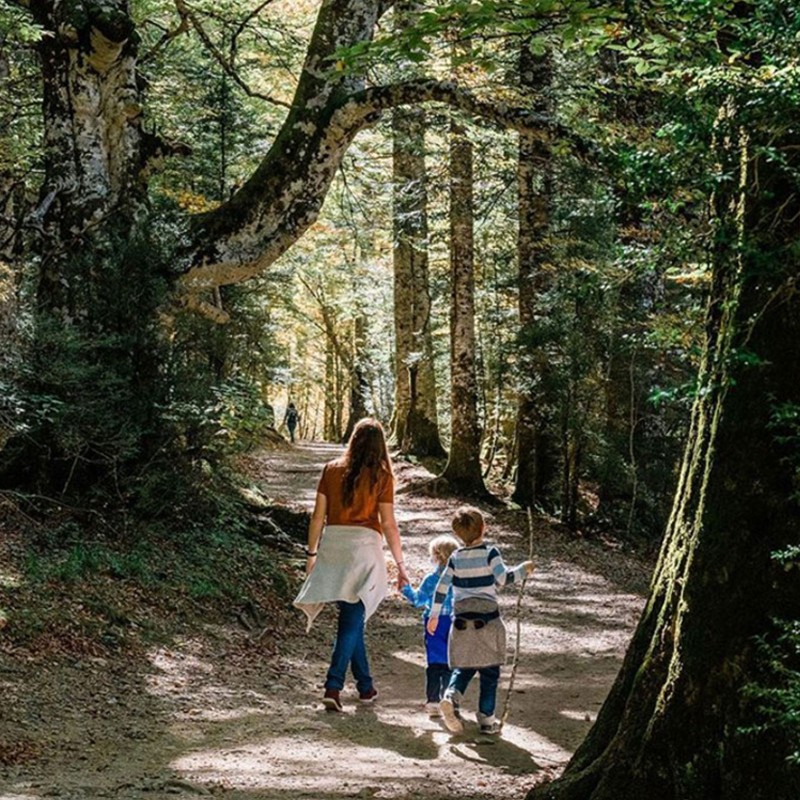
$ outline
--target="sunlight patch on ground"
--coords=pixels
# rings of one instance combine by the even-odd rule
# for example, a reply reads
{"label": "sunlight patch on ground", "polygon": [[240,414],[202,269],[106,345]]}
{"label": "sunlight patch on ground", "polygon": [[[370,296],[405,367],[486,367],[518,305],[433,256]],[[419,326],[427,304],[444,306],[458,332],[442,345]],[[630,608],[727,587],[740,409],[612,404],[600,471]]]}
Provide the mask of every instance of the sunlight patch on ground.
{"label": "sunlight patch on ground", "polygon": [[172,761],[171,767],[203,782],[219,782],[230,788],[268,788],[274,791],[286,791],[301,787],[306,791],[339,793],[355,782],[360,785],[384,778],[414,780],[419,778],[419,762],[415,759],[401,756],[381,748],[345,742],[338,748],[321,746],[320,742],[304,737],[283,736],[279,739],[271,739],[230,749],[199,750]]}
{"label": "sunlight patch on ground", "polygon": [[594,711],[584,711],[565,709],[560,712],[562,716],[571,719],[587,722],[595,722],[598,714]]}
{"label": "sunlight patch on ground", "polygon": [[443,787],[453,779],[479,787],[487,768],[498,769],[509,776],[533,774],[543,767],[564,764],[570,756],[569,752],[539,733],[516,725],[506,725],[502,738],[479,736],[475,723],[468,721],[465,735],[455,737],[421,713],[409,715],[407,707],[403,712],[383,709],[376,715],[354,712],[324,717],[325,721],[290,736],[285,730],[282,737],[264,737],[236,747],[198,749],[174,760],[170,766],[195,782],[220,784],[230,789],[315,792],[322,796],[363,790],[380,782],[375,793],[379,796],[395,796],[399,787],[414,785],[424,775],[428,788],[439,781]]}
{"label": "sunlight patch on ground", "polygon": [[399,650],[392,652],[392,657],[404,662],[420,667],[425,668],[426,666],[426,661],[425,654],[420,650],[415,651]]}
{"label": "sunlight patch on ground", "polygon": [[265,703],[261,706],[240,706],[236,708],[228,709],[216,708],[212,706],[203,708],[194,708],[174,715],[175,719],[179,721],[206,722],[221,722],[235,720],[259,714],[264,714],[267,701],[265,697]]}

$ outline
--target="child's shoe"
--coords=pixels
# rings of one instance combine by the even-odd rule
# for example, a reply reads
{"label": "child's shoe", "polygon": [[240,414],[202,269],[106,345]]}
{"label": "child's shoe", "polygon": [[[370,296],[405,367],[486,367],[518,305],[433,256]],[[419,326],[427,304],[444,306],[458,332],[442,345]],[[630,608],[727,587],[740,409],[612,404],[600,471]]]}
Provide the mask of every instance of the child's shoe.
{"label": "child's shoe", "polygon": [[378,691],[373,687],[367,691],[359,693],[359,701],[362,703],[369,704],[374,703],[378,696]]}
{"label": "child's shoe", "polygon": [[493,715],[489,716],[485,716],[481,714],[478,714],[478,720],[481,734],[496,735],[500,734],[501,730],[501,722]]}
{"label": "child's shoe", "polygon": [[340,690],[326,689],[323,698],[323,704],[327,711],[342,712],[343,708],[340,698]]}
{"label": "child's shoe", "polygon": [[439,708],[445,725],[450,732],[455,733],[459,733],[463,732],[463,723],[460,717],[457,704],[452,697],[446,695],[439,704]]}
{"label": "child's shoe", "polygon": [[441,715],[439,703],[432,701],[428,701],[425,705],[425,712],[427,713],[428,717],[432,719],[439,718]]}

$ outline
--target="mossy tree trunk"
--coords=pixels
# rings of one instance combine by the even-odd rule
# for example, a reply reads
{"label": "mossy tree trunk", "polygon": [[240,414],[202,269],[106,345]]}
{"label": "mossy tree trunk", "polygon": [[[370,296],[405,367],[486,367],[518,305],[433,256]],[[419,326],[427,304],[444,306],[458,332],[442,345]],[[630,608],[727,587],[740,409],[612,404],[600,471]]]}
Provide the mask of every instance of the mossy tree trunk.
{"label": "mossy tree trunk", "polygon": [[677,492],[648,601],[619,675],[595,725],[558,781],[530,792],[529,800],[758,800],[787,800],[800,796],[800,771],[786,759],[791,748],[779,730],[748,734],[742,730],[758,720],[758,710],[742,691],[762,675],[763,657],[755,638],[772,634],[774,618],[800,619],[800,583],[772,559],[772,553],[800,543],[797,416],[800,400],[800,265],[796,219],[800,206],[792,173],[763,157],[749,158],[747,141],[736,120],[736,109],[728,102],[718,118],[719,191],[714,199],[716,227],[711,256],[713,272],[706,326],[707,342]]}
{"label": "mossy tree trunk", "polygon": [[[546,388],[549,365],[546,344],[536,333],[542,318],[541,298],[552,279],[553,262],[551,225],[554,181],[552,148],[548,139],[520,133],[517,170],[518,200],[518,303],[520,323],[519,394],[516,423],[516,445],[517,461],[513,500],[521,506],[552,506],[557,482],[557,448],[553,431],[553,420],[548,419]],[[550,50],[541,55],[534,55],[526,41],[519,52],[519,84],[533,94],[535,107],[540,112],[552,114],[554,103],[552,93],[553,63]]]}
{"label": "mossy tree trunk", "polygon": [[118,231],[130,226],[144,198],[148,146],[153,144],[141,130],[142,103],[136,74],[137,40],[126,0],[73,4],[43,0],[31,3],[30,10],[45,33],[39,43],[43,82],[44,157],[45,175],[36,216],[42,227],[42,256],[38,293],[41,310],[58,314],[67,319],[84,318],[90,311],[93,284],[103,275],[72,274],[70,253],[85,247],[97,231],[107,226],[112,216]]}

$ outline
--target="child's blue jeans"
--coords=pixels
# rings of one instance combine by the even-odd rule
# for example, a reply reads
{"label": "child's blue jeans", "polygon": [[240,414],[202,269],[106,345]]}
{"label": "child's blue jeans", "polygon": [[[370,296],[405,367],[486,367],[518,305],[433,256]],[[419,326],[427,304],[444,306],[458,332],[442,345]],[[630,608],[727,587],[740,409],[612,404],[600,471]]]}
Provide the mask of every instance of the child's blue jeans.
{"label": "child's blue jeans", "polygon": [[485,717],[491,717],[495,712],[497,688],[500,674],[500,665],[477,669],[473,668],[457,668],[453,669],[446,695],[452,699],[455,694],[457,699],[464,695],[469,684],[477,671],[480,677],[479,713]]}
{"label": "child's blue jeans", "polygon": [[338,601],[339,613],[337,632],[330,665],[326,678],[325,689],[343,690],[348,665],[351,667],[359,693],[368,692],[373,686],[367,655],[364,637],[365,625],[365,610],[363,602],[352,603]]}

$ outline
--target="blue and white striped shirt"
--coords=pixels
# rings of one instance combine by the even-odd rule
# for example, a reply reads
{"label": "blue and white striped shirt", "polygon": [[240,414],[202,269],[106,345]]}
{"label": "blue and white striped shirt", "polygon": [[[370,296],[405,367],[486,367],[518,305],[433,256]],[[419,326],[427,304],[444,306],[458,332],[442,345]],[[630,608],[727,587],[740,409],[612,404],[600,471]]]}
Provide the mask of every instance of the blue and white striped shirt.
{"label": "blue and white striped shirt", "polygon": [[494,600],[498,597],[496,588],[523,578],[525,571],[524,563],[511,568],[507,568],[497,547],[491,544],[481,543],[473,546],[458,549],[450,557],[436,587],[430,613],[431,618],[437,616],[452,584],[454,604],[464,599],[477,597]]}

